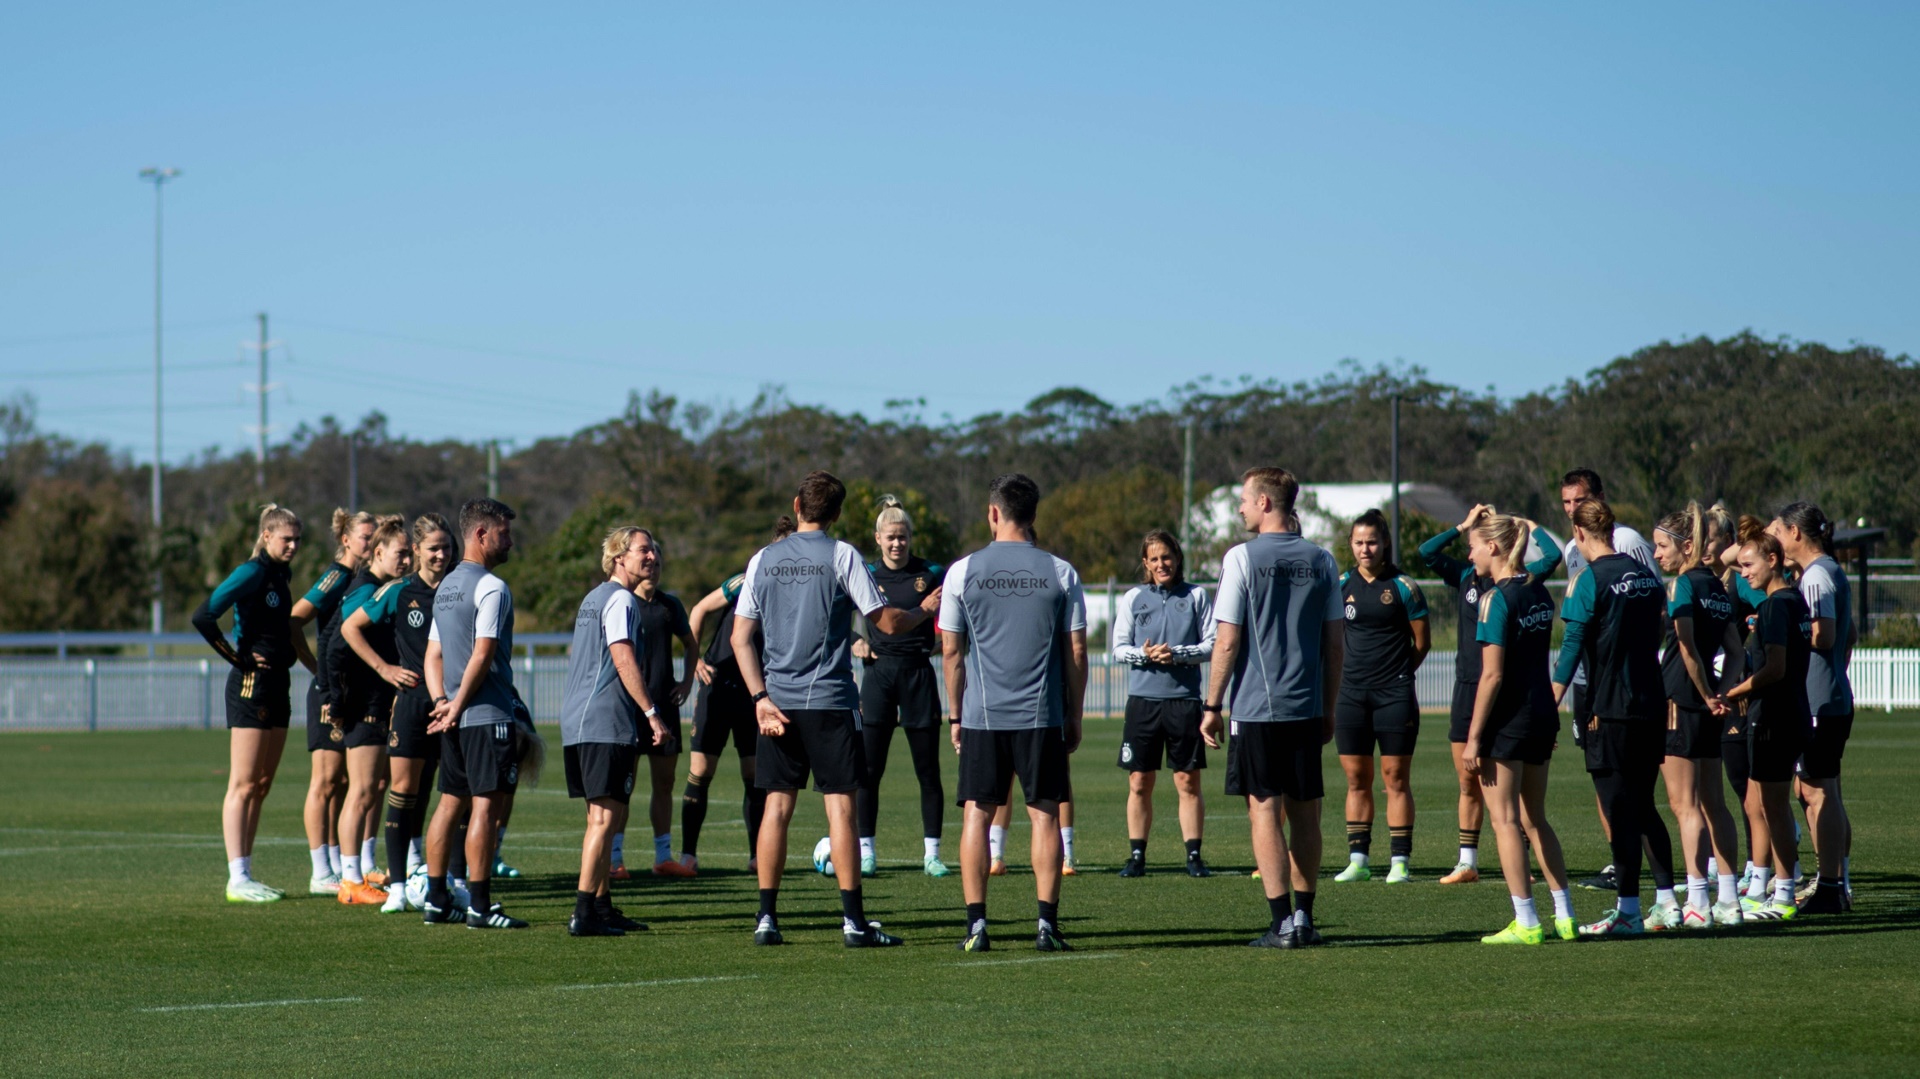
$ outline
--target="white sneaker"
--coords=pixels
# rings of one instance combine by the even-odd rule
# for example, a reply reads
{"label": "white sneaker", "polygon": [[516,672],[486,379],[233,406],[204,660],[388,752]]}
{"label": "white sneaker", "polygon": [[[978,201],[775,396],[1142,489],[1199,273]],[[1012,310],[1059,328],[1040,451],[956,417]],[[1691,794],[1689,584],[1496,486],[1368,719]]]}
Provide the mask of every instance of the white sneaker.
{"label": "white sneaker", "polygon": [[229,881],[226,890],[226,900],[231,903],[267,903],[277,901],[284,897],[277,890],[249,879],[236,882]]}
{"label": "white sneaker", "polygon": [[1643,926],[1646,932],[1661,932],[1686,929],[1682,908],[1676,903],[1655,903],[1650,911],[1644,916]]}
{"label": "white sneaker", "polygon": [[406,900],[406,889],[404,885],[399,883],[394,883],[387,890],[387,897],[379,909],[381,914],[405,912],[408,908]]}
{"label": "white sneaker", "polygon": [[309,893],[315,895],[335,895],[340,891],[341,881],[340,874],[330,872],[323,876],[314,876],[310,878],[309,887]]}

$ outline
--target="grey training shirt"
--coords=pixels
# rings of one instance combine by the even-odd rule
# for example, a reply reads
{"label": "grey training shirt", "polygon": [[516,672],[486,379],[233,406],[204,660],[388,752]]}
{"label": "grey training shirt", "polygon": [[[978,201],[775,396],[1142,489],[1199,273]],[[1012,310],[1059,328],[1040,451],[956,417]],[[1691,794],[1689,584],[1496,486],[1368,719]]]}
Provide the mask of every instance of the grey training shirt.
{"label": "grey training shirt", "polygon": [[1066,634],[1085,629],[1085,604],[1080,580],[1071,565],[1028,542],[1000,541],[955,562],[946,574],[938,622],[941,631],[966,635],[971,643],[965,658],[966,681],[962,703],[962,726],[970,729],[1011,730],[1058,727],[1063,724],[1066,688]]}
{"label": "grey training shirt", "polygon": [[761,651],[763,674],[770,699],[780,709],[858,709],[860,695],[852,673],[850,645],[852,613],[872,616],[886,601],[855,548],[815,530],[795,533],[759,551],[749,562],[735,616],[759,621],[763,639]]}
{"label": "grey training shirt", "polygon": [[560,722],[563,746],[587,743],[637,745],[640,709],[622,682],[613,661],[611,645],[622,641],[634,647],[637,666],[641,647],[636,631],[636,601],[633,591],[609,579],[587,594],[577,613],[562,702]]}
{"label": "grey training shirt", "polygon": [[1241,645],[1236,656],[1228,709],[1235,723],[1315,720],[1326,714],[1322,676],[1323,624],[1345,621],[1338,583],[1339,573],[1332,554],[1295,533],[1261,533],[1228,551],[1224,559],[1216,609],[1217,622],[1242,626]]}
{"label": "grey training shirt", "polygon": [[511,594],[504,582],[480,564],[463,560],[444,578],[435,596],[433,624],[428,638],[441,644],[444,681],[439,693],[449,697],[456,695],[479,638],[495,638],[499,643],[482,683],[458,721],[461,727],[506,723],[512,720],[514,705],[511,671],[513,608]]}
{"label": "grey training shirt", "polygon": [[[1112,635],[1111,655],[1115,661],[1129,665],[1128,695],[1151,699],[1197,699],[1201,696],[1200,665],[1210,660],[1214,643],[1216,622],[1204,587],[1185,582],[1170,589],[1145,584],[1128,590],[1117,607]],[[1170,645],[1172,664],[1149,663],[1144,652],[1145,642]]]}
{"label": "grey training shirt", "polygon": [[1826,650],[1813,650],[1809,662],[1807,680],[1808,700],[1815,717],[1852,714],[1854,706],[1848,670],[1850,663],[1851,597],[1845,572],[1831,556],[1822,555],[1805,567],[1799,581],[1799,589],[1813,619],[1832,618],[1836,634],[1834,647]]}

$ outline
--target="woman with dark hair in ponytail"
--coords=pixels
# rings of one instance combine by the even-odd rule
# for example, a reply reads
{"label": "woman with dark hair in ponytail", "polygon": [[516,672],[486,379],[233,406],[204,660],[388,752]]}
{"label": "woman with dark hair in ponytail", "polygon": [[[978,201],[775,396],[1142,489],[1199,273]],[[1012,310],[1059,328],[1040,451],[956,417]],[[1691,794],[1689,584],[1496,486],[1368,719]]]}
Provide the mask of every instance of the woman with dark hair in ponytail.
{"label": "woman with dark hair in ponytail", "polygon": [[[340,606],[338,637],[325,661],[332,698],[332,712],[343,733],[349,785],[341,816],[343,871],[337,899],[344,904],[384,905],[390,896],[382,888],[390,878],[377,870],[373,860],[378,798],[386,780],[385,758],[397,683],[386,680],[379,672],[394,669],[398,658],[391,625],[373,623],[363,608],[398,594],[411,568],[412,546],[404,517],[396,515],[378,518],[371,542],[369,557]],[[403,880],[392,881],[397,889],[405,889]]]}
{"label": "woman with dark hair in ponytail", "polygon": [[309,894],[337,895],[343,867],[339,842],[339,816],[348,783],[344,755],[344,732],[337,726],[328,706],[326,658],[336,639],[340,605],[354,575],[367,558],[376,520],[371,513],[334,509],[330,529],[337,543],[334,559],[300,600],[295,602],[289,620],[293,633],[304,636],[304,626],[310,621],[316,624],[315,668],[306,703],[306,737],[311,759],[310,783],[303,811],[312,862]]}
{"label": "woman with dark hair in ponytail", "polygon": [[1782,509],[1767,527],[1790,562],[1800,568],[1798,588],[1812,616],[1812,655],[1807,677],[1808,700],[1813,712],[1813,732],[1801,762],[1799,785],[1816,851],[1819,877],[1815,892],[1799,909],[1806,914],[1840,913],[1850,908],[1850,824],[1841,794],[1841,762],[1853,722],[1853,699],[1848,670],[1854,639],[1850,586],[1846,574],[1832,555],[1833,524],[1819,507],[1807,502],[1795,502]]}
{"label": "woman with dark hair in ponytail", "polygon": [[1356,565],[1339,579],[1345,617],[1343,669],[1335,709],[1334,735],[1340,762],[1347,780],[1346,819],[1350,863],[1334,879],[1340,882],[1370,880],[1370,845],[1375,810],[1373,794],[1374,754],[1378,747],[1381,779],[1387,790],[1391,864],[1386,883],[1408,882],[1415,811],[1410,784],[1410,766],[1420,724],[1415,675],[1431,646],[1428,611],[1422,590],[1394,564],[1391,529],[1379,509],[1370,509],[1352,523],[1349,541]]}
{"label": "woman with dark hair in ponytail", "polygon": [[[1668,628],[1662,652],[1662,674],[1668,698],[1667,756],[1662,766],[1670,806],[1678,824],[1686,867],[1688,896],[1678,928],[1691,929],[1736,925],[1742,921],[1734,866],[1740,834],[1726,807],[1720,781],[1721,724],[1709,707],[1715,696],[1741,679],[1741,646],[1730,595],[1701,559],[1710,552],[1707,516],[1695,502],[1684,511],[1667,515],[1655,529],[1655,559],[1668,576]],[[1709,904],[1707,863],[1711,851],[1718,868],[1718,901]],[[1721,670],[1716,676],[1715,659],[1721,659]]]}
{"label": "woman with dark hair in ponytail", "polygon": [[[262,508],[252,557],[233,571],[192,615],[192,624],[231,667],[226,685],[226,709],[230,740],[229,781],[222,812],[222,827],[229,868],[226,896],[229,902],[274,902],[286,893],[252,878],[251,857],[264,800],[271,788],[290,725],[289,670],[296,659],[311,670],[316,665],[303,637],[290,625],[289,565],[302,539],[302,523],[292,511],[270,503]],[[227,640],[217,620],[230,607],[234,610],[234,641]]]}

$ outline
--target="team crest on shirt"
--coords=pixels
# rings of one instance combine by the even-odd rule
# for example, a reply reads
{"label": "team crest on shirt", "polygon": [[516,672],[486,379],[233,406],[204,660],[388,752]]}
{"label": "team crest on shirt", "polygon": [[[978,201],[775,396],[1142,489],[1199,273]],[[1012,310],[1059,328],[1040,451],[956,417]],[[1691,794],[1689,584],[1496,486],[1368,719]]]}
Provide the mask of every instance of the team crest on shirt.
{"label": "team crest on shirt", "polygon": [[1350,621],[1357,617],[1357,608],[1350,597],[1344,607],[1344,618]]}
{"label": "team crest on shirt", "polygon": [[279,593],[270,591],[266,594],[265,601],[267,606],[271,608],[277,608],[281,602]]}
{"label": "team crest on shirt", "polygon": [[1380,599],[1383,605],[1391,605],[1394,600],[1392,589],[1384,589],[1381,594]]}
{"label": "team crest on shirt", "polygon": [[416,629],[420,628],[425,622],[425,612],[416,608],[408,612],[407,621],[409,626]]}
{"label": "team crest on shirt", "polygon": [[1463,598],[1465,603],[1469,605],[1476,605],[1480,596],[1477,585],[1468,589]]}
{"label": "team crest on shirt", "polygon": [[915,578],[914,585],[916,592],[923,593],[927,591],[928,583],[925,576]]}

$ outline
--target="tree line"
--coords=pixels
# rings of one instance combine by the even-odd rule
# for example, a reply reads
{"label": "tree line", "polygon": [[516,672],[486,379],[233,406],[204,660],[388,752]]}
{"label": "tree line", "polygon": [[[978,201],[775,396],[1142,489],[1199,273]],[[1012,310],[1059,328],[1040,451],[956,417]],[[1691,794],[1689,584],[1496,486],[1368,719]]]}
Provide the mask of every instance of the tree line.
{"label": "tree line", "polygon": [[[1920,537],[1920,480],[1913,463],[1920,437],[1920,364],[1866,345],[1844,348],[1746,335],[1653,344],[1565,383],[1513,399],[1433,380],[1421,367],[1341,365],[1313,382],[1196,380],[1138,404],[1114,404],[1073,386],[1050,390],[1018,410],[930,422],[920,401],[893,401],[878,418],[792,402],[776,389],[727,410],[686,403],[662,389],[631,393],[621,414],[567,435],[540,440],[501,459],[500,496],[519,511],[518,550],[506,569],[528,629],[565,629],[581,593],[599,578],[597,540],[612,523],[633,520],[656,530],[667,552],[666,587],[692,598],[739,571],[789,505],[795,481],[810,468],[829,468],[850,483],[851,497],[837,532],[871,554],[872,505],[883,492],[901,495],[915,516],[920,554],[944,562],[986,541],[983,494],[992,476],[1017,469],[1036,478],[1044,494],[1037,526],[1044,544],[1076,564],[1086,580],[1132,577],[1141,532],[1179,525],[1184,444],[1191,426],[1195,498],[1257,464],[1282,463],[1307,482],[1381,481],[1388,476],[1390,401],[1401,399],[1402,475],[1548,522],[1558,522],[1557,477],[1575,465],[1600,470],[1620,519],[1640,527],[1695,498],[1763,514],[1792,499],[1812,499],[1843,523],[1861,518],[1886,529],[1902,554]],[[249,553],[258,505],[269,498],[302,513],[310,538],[294,569],[297,584],[311,579],[332,553],[326,518],[348,499],[348,445],[357,453],[359,505],[376,512],[453,514],[463,499],[486,490],[486,446],[398,437],[378,411],[347,427],[329,416],[269,448],[266,491],[255,489],[252,455],[211,453],[165,469],[165,531],[149,532],[148,467],[100,444],[82,444],[38,428],[30,398],[0,402],[0,539],[13,565],[0,579],[0,630],[142,629],[154,568],[161,569],[169,628],[180,628],[211,586]]]}

